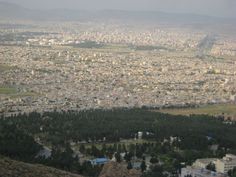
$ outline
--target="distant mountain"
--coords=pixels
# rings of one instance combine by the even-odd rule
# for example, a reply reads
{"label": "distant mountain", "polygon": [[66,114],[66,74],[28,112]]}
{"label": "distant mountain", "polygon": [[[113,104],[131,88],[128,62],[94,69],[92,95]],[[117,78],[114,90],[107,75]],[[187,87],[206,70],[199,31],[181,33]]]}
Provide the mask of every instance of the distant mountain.
{"label": "distant mountain", "polygon": [[11,3],[5,2],[0,2],[0,19],[7,19],[26,20],[40,20],[44,21],[51,20],[80,20],[84,19],[89,18],[90,14],[86,11],[78,10],[58,9],[46,10],[34,10],[22,7],[22,6]]}
{"label": "distant mountain", "polygon": [[4,2],[0,2],[0,18],[8,18],[6,19],[15,18],[26,18],[28,15],[29,10],[18,5],[10,3]]}
{"label": "distant mountain", "polygon": [[202,15],[190,14],[168,13],[163,12],[149,11],[136,11],[114,10],[110,10],[90,11],[80,10],[62,9],[40,10],[34,10],[25,8],[15,4],[4,2],[0,2],[0,18],[5,19],[16,19],[39,20],[64,20],[68,21],[81,20],[107,20],[111,19],[116,20],[134,21],[141,22],[139,21],[152,22],[161,22],[184,23],[194,23],[198,22],[205,23],[235,23],[236,19],[221,18]]}

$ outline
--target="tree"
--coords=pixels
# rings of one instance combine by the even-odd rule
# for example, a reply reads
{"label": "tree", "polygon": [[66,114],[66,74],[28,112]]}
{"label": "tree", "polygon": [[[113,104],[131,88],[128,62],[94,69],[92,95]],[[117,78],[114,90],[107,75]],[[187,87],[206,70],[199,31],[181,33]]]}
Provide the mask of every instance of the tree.
{"label": "tree", "polygon": [[150,160],[150,163],[154,164],[159,162],[158,158],[154,157],[153,156]]}
{"label": "tree", "polygon": [[86,151],[84,144],[81,144],[79,148],[79,150],[83,155]]}
{"label": "tree", "polygon": [[124,143],[122,146],[122,152],[127,152],[126,145]]}
{"label": "tree", "polygon": [[91,148],[91,155],[95,156],[96,157],[101,157],[102,156],[100,150],[94,145],[92,145]]}
{"label": "tree", "polygon": [[206,170],[207,169],[211,171],[216,171],[216,169],[215,164],[211,162],[212,163],[210,163],[206,166]]}
{"label": "tree", "polygon": [[145,173],[143,177],[163,177],[166,175],[163,175],[163,170],[162,166],[158,165],[154,165],[156,166],[151,166],[151,170]]}
{"label": "tree", "polygon": [[122,148],[121,144],[118,144],[117,150],[118,152],[122,152]]}
{"label": "tree", "polygon": [[236,167],[234,168],[233,169],[228,171],[228,175],[231,177],[236,177]]}
{"label": "tree", "polygon": [[83,175],[88,176],[94,176],[94,171],[93,167],[91,163],[87,161],[86,161],[82,164],[81,169],[81,171]]}
{"label": "tree", "polygon": [[118,146],[115,142],[113,146],[114,151],[117,151],[118,150]]}
{"label": "tree", "polygon": [[121,161],[121,156],[119,152],[115,153],[115,158],[118,163],[122,162]]}
{"label": "tree", "polygon": [[141,165],[140,166],[142,172],[144,172],[145,171],[147,166],[146,165],[145,161],[142,161]]}
{"label": "tree", "polygon": [[124,158],[126,161],[127,162],[131,161],[131,160],[134,155],[133,153],[129,152],[127,154],[126,152]]}
{"label": "tree", "polygon": [[128,170],[132,169],[133,167],[131,162],[129,160],[127,167]]}
{"label": "tree", "polygon": [[104,144],[103,142],[101,151],[104,155],[106,153],[107,149],[107,147],[105,143]]}

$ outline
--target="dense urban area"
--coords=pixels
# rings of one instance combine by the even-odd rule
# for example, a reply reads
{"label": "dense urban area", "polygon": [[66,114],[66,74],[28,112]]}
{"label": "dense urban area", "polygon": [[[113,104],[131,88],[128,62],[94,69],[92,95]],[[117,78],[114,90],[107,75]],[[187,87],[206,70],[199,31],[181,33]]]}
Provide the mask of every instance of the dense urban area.
{"label": "dense urban area", "polygon": [[236,39],[228,36],[208,34],[207,32],[188,29],[181,29],[165,26],[130,26],[122,24],[102,24],[93,22],[93,23],[30,24],[9,24],[1,23],[0,48],[0,114],[17,114],[21,112],[30,112],[35,111],[40,112],[58,110],[80,110],[94,108],[135,107],[150,106],[148,107],[179,106],[236,102]]}

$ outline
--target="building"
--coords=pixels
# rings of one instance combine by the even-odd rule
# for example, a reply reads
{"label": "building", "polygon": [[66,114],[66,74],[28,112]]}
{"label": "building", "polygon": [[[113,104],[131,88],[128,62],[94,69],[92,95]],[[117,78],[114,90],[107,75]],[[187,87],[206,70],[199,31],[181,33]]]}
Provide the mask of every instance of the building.
{"label": "building", "polygon": [[142,139],[143,136],[143,132],[139,131],[138,134],[138,139]]}
{"label": "building", "polygon": [[226,154],[226,156],[221,159],[211,158],[202,159],[198,159],[194,162],[192,166],[196,168],[203,168],[205,169],[207,165],[211,163],[215,164],[216,170],[216,172],[220,173],[224,173],[227,174],[229,170],[230,170],[236,167],[236,156],[232,154]]}
{"label": "building", "polygon": [[194,162],[192,166],[198,168],[206,168],[208,164],[213,163],[218,159],[215,158],[207,158],[203,159],[198,159]]}
{"label": "building", "polygon": [[214,172],[211,171],[203,168],[199,168],[191,166],[187,166],[188,167],[184,168],[181,169],[181,173],[180,177],[227,177],[227,175],[222,173]]}
{"label": "building", "polygon": [[236,167],[236,156],[232,154],[226,154],[226,156],[221,159],[218,159],[215,161],[216,171],[219,172],[227,174],[228,171]]}

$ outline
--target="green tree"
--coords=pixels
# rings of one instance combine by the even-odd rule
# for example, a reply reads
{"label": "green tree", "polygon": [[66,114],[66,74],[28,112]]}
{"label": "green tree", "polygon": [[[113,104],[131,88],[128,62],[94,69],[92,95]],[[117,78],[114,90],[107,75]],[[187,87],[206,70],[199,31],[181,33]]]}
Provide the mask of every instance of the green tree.
{"label": "green tree", "polygon": [[115,153],[115,158],[118,163],[122,162],[121,161],[121,156],[119,152]]}
{"label": "green tree", "polygon": [[216,169],[215,164],[211,162],[212,163],[210,163],[206,166],[206,170],[207,169],[211,171],[216,171]]}
{"label": "green tree", "polygon": [[84,144],[81,144],[79,148],[79,151],[83,154],[85,154],[86,150]]}
{"label": "green tree", "polygon": [[153,157],[150,159],[150,163],[154,164],[159,162],[159,161],[157,157]]}
{"label": "green tree", "polygon": [[133,167],[131,162],[129,160],[127,167],[128,170],[132,169]]}
{"label": "green tree", "polygon": [[231,177],[236,177],[236,167],[234,168],[233,169],[228,171],[228,175]]}
{"label": "green tree", "polygon": [[147,167],[145,161],[142,161],[141,165],[140,166],[142,172],[144,172],[145,171]]}

